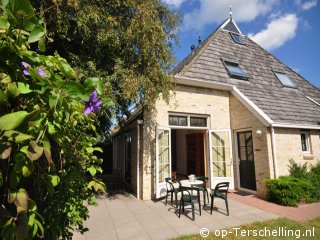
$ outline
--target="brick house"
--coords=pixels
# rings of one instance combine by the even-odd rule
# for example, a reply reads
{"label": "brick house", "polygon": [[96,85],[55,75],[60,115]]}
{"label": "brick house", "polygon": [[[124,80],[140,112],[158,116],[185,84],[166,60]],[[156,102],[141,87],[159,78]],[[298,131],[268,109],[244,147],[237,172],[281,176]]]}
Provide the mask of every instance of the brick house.
{"label": "brick house", "polygon": [[297,73],[269,53],[247,37],[243,35],[231,15],[204,41],[187,56],[171,73],[176,83],[176,87],[168,105],[163,101],[160,96],[153,111],[143,110],[136,111],[121,130],[113,136],[113,169],[125,178],[140,199],[157,199],[165,194],[164,178],[178,174],[185,176],[191,174],[209,176],[209,187],[213,188],[218,182],[229,181],[232,189],[241,189],[264,197],[266,193],[264,180],[288,174],[288,165],[290,158],[299,163],[317,164],[320,160],[320,91]]}

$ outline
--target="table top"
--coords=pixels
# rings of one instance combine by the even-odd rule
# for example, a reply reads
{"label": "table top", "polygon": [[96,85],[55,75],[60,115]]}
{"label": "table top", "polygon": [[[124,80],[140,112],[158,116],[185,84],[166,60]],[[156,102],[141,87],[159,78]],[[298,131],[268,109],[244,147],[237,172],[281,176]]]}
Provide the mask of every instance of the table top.
{"label": "table top", "polygon": [[203,185],[203,181],[199,180],[190,180],[186,179],[188,180],[181,180],[180,183],[184,186],[192,186],[199,185]]}

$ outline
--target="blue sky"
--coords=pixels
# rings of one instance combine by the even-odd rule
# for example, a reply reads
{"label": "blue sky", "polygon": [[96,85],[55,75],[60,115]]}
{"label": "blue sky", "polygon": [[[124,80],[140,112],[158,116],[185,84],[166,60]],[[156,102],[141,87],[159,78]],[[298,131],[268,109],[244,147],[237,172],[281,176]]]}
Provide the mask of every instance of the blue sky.
{"label": "blue sky", "polygon": [[229,9],[231,5],[233,17],[242,33],[248,36],[314,85],[320,87],[320,53],[320,8],[318,0],[161,0],[170,5],[170,8],[181,12],[183,16],[183,21],[178,33],[180,40],[180,47],[175,48],[175,55],[178,61],[183,60],[190,52],[190,46],[193,44],[197,45],[198,35],[203,40],[223,22],[229,15]]}

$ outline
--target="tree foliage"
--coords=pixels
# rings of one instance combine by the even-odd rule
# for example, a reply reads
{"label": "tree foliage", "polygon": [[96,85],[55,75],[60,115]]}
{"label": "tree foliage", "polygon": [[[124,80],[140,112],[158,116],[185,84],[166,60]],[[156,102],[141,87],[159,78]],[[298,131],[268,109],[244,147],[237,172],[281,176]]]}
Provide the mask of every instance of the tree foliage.
{"label": "tree foliage", "polygon": [[80,75],[98,75],[104,78],[105,88],[112,91],[114,99],[122,110],[131,102],[151,104],[161,91],[164,97],[168,97],[169,90],[172,86],[172,82],[167,74],[174,62],[172,47],[173,43],[177,40],[175,32],[180,22],[180,15],[170,10],[161,0],[43,0],[33,0],[34,4],[45,18],[48,32],[48,53],[56,50],[73,65]]}
{"label": "tree foliage", "polygon": [[[97,141],[95,123],[97,116],[92,113],[88,115],[84,115],[85,101],[94,90],[102,95],[101,80],[94,78],[87,79],[81,84],[76,81],[76,73],[65,60],[56,53],[52,55],[42,55],[30,50],[30,46],[34,44],[43,50],[46,31],[41,18],[37,17],[29,0],[3,0],[0,6],[0,133],[0,199],[1,203],[0,216],[1,239],[34,239],[38,238],[53,239],[70,239],[72,229],[77,228],[84,232],[83,221],[88,215],[88,210],[83,201],[87,200],[92,203],[95,191],[104,191],[104,184],[96,178],[96,173],[101,171],[100,165],[102,160],[93,155],[93,151],[102,151],[95,147]],[[111,101],[106,97],[102,97],[105,104]]]}

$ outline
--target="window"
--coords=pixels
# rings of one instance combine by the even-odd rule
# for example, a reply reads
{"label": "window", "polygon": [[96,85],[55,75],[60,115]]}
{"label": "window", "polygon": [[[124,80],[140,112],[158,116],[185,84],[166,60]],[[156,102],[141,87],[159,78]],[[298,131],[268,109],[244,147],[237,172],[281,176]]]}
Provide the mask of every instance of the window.
{"label": "window", "polygon": [[169,125],[181,126],[185,126],[189,125],[187,123],[187,116],[169,116]]}
{"label": "window", "polygon": [[232,38],[234,41],[235,42],[239,44],[244,45],[244,43],[240,35],[235,33],[230,32],[230,34]]}
{"label": "window", "polygon": [[207,118],[199,117],[190,117],[190,126],[201,127],[206,127],[207,125]]}
{"label": "window", "polygon": [[285,87],[297,88],[296,87],[294,83],[289,77],[287,74],[279,72],[276,72],[274,71],[275,74],[278,79],[282,84]]}
{"label": "window", "polygon": [[305,131],[302,131],[301,134],[301,143],[302,151],[305,152],[310,152],[309,137],[309,133]]}
{"label": "window", "polygon": [[187,115],[169,115],[169,125],[174,126],[189,127],[193,127],[206,128],[207,126],[207,116],[203,116],[189,115],[185,114]]}
{"label": "window", "polygon": [[223,62],[228,73],[231,77],[239,78],[245,80],[249,79],[248,78],[248,75],[243,71],[237,63],[230,62],[228,61],[224,61],[223,59]]}

